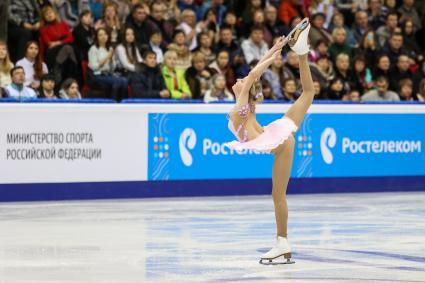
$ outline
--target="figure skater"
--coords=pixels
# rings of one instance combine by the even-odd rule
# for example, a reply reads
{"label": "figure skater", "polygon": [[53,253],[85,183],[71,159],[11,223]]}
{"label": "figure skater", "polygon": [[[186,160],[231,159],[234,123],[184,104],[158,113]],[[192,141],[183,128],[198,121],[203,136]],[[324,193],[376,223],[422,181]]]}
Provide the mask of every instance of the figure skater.
{"label": "figure skater", "polygon": [[[279,262],[273,260],[283,257],[287,260],[279,263],[291,263],[291,249],[287,240],[288,208],[286,198],[286,192],[293,160],[294,148],[295,141],[293,135],[297,130],[314,99],[314,91],[313,82],[307,59],[309,51],[308,38],[310,23],[306,17],[286,38],[279,38],[274,46],[270,49],[246,77],[237,81],[232,88],[236,96],[236,104],[229,116],[229,128],[234,134],[238,140],[233,141],[226,144],[229,148],[236,150],[253,150],[274,154],[274,163],[272,171],[272,190],[277,228],[277,240],[275,246],[261,257],[260,264],[275,264]],[[282,49],[287,42],[291,49],[298,54],[301,84],[303,91],[300,97],[296,100],[283,117],[264,127],[260,126],[256,119],[255,110],[256,104],[262,101],[261,84],[259,80],[263,73],[281,53]]]}

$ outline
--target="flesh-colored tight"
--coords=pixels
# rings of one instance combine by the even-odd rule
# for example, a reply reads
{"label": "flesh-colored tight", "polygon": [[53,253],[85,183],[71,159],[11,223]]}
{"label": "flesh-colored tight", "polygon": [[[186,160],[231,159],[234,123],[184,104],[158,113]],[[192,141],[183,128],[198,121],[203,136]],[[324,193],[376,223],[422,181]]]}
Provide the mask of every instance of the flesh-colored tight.
{"label": "flesh-colored tight", "polygon": [[[274,204],[277,230],[277,236],[287,237],[288,209],[286,198],[286,192],[292,166],[293,160],[295,140],[293,136],[290,136],[285,142],[273,151],[275,156],[272,173],[272,195]],[[314,99],[314,94],[313,83],[307,59],[307,55],[299,56],[300,62],[300,76],[303,93],[294,103],[287,112],[285,116],[293,120],[295,124],[299,127],[302,122],[307,111]]]}

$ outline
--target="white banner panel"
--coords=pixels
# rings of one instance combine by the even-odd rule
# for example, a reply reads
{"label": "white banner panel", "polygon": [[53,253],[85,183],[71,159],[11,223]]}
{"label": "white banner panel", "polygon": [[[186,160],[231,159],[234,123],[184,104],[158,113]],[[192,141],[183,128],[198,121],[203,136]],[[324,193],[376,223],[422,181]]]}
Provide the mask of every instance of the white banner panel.
{"label": "white banner panel", "polygon": [[0,183],[39,183],[62,182],[115,181],[140,181],[147,180],[147,113],[133,108],[128,108],[118,105],[66,104],[5,104],[0,106]]}

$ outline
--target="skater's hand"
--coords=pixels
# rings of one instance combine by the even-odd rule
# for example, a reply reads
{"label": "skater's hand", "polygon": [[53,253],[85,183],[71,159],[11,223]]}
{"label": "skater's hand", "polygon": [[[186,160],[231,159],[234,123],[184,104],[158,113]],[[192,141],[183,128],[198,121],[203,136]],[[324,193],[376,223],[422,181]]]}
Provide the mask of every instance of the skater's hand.
{"label": "skater's hand", "polygon": [[277,50],[281,50],[284,46],[286,43],[286,41],[284,37],[282,36],[283,37],[279,37],[274,45],[271,50],[273,53],[277,51]]}

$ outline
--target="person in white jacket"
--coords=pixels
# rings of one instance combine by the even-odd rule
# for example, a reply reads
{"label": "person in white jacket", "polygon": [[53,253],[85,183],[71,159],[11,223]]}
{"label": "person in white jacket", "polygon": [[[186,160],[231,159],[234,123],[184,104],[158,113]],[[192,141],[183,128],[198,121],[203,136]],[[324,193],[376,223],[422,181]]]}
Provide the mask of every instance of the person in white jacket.
{"label": "person in white jacket", "polygon": [[210,89],[206,91],[206,92],[204,96],[204,102],[207,103],[217,101],[233,101],[234,97],[231,92],[227,89],[226,84],[226,80],[224,76],[225,75],[217,74],[213,76],[212,81],[212,85]]}

